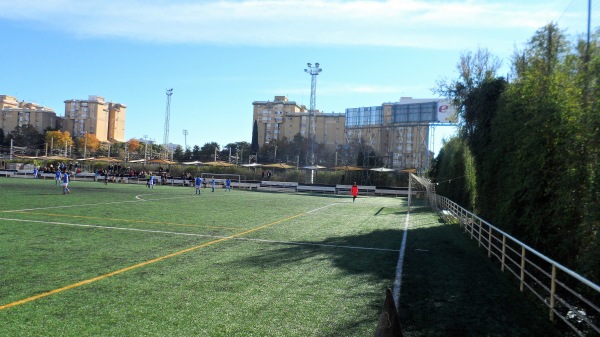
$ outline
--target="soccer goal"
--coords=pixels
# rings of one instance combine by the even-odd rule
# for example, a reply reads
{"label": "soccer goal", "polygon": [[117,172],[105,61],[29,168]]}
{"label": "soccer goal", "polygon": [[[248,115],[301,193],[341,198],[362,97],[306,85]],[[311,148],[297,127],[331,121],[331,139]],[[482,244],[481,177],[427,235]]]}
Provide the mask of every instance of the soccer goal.
{"label": "soccer goal", "polygon": [[241,183],[243,177],[245,181],[245,176],[240,175],[236,174],[224,174],[205,172],[206,173],[201,173],[201,177],[204,183],[204,181],[208,182],[213,178],[220,183],[224,183],[226,179],[230,179],[233,182]]}
{"label": "soccer goal", "polygon": [[410,210],[411,203],[411,199],[413,196],[417,198],[424,199],[428,201],[431,207],[436,208],[436,199],[435,184],[431,183],[431,181],[425,178],[416,175],[410,172],[409,181],[408,206]]}

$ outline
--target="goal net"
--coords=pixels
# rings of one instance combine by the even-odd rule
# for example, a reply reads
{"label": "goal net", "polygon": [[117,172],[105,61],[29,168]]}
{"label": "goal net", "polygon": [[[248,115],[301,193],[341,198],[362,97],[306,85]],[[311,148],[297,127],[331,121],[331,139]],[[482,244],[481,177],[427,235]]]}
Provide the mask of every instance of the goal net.
{"label": "goal net", "polygon": [[216,180],[224,183],[226,179],[230,179],[233,183],[234,182],[240,183],[242,180],[242,175],[234,174],[225,174],[205,172],[206,173],[201,173],[201,177],[204,181],[202,182],[207,181],[207,182],[214,178]]}
{"label": "goal net", "polygon": [[435,209],[436,207],[436,198],[435,185],[430,180],[416,175],[410,172],[409,181],[409,186],[408,203],[410,208],[412,199],[411,198],[421,199],[428,203],[429,206]]}

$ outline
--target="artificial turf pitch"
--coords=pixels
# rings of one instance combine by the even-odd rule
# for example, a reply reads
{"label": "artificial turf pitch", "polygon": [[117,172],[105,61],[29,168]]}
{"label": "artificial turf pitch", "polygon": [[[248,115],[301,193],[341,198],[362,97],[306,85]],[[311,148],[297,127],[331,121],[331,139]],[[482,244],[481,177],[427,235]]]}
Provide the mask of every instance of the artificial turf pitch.
{"label": "artificial turf pitch", "polygon": [[[0,178],[0,336],[80,336],[84,335],[155,336],[370,336],[374,334],[386,289],[394,284],[407,209],[404,198],[362,197],[354,202],[347,196],[276,193],[236,190],[231,191],[203,189],[201,195],[195,195],[195,188],[160,186],[150,189],[143,185],[109,184],[72,181],[70,194],[63,195],[60,187],[49,180]],[[456,228],[438,223],[436,214],[422,208],[413,208],[414,229],[409,229],[399,312],[406,336],[478,335],[501,336],[503,332],[528,333],[528,324],[515,322],[529,313],[536,319],[535,308],[527,307],[513,315],[494,302],[511,287],[492,267],[479,267],[487,262]],[[477,273],[477,282],[499,284],[480,291],[487,294],[474,303],[495,308],[477,317],[482,308],[471,308],[452,287],[457,286],[450,281],[439,288],[437,271],[444,270],[447,280],[457,280],[451,268],[442,268],[452,262],[461,272],[457,282],[472,282],[464,273]],[[448,254],[435,246],[440,238],[456,249],[467,249],[464,253]],[[470,289],[474,299],[480,293],[475,285],[458,284],[459,291]],[[487,321],[501,322],[485,331]],[[468,253],[476,256],[475,262],[469,262]]]}

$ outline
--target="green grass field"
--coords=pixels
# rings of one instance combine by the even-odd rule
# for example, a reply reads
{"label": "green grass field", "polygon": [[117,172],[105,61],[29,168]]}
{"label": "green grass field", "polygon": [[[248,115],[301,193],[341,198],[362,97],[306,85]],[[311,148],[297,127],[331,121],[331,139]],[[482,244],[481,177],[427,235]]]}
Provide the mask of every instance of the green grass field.
{"label": "green grass field", "polygon": [[[70,185],[72,193],[65,196],[52,180],[0,178],[0,336],[373,336],[387,287],[393,286],[406,213],[405,199],[361,196],[354,204],[348,196],[231,191],[203,189],[202,195],[194,195],[194,188],[112,184],[73,181]],[[485,267],[487,261],[457,228],[439,223],[435,214],[422,208],[414,208],[414,223],[409,233],[399,314],[407,336],[529,336],[540,331],[551,332],[543,319],[537,319],[535,307],[525,306],[516,312],[506,309],[512,302],[497,306],[501,296],[520,296],[493,266]],[[470,296],[483,298],[472,303],[462,294],[468,288]],[[469,259],[459,258],[468,254],[476,256],[474,272]],[[440,251],[439,240],[446,244],[452,253]],[[534,318],[537,328],[528,327]],[[446,277],[440,285],[439,273]]]}

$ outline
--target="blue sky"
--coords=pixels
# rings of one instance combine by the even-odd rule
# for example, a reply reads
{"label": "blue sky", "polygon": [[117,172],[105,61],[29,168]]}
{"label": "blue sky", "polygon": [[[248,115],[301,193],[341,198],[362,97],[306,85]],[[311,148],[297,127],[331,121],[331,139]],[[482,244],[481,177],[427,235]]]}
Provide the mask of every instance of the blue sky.
{"label": "blue sky", "polygon": [[[106,100],[127,105],[126,139],[147,136],[159,143],[163,142],[166,101],[165,89],[173,88],[168,141],[184,145],[183,129],[188,129],[187,146],[201,145],[214,140],[222,146],[237,141],[251,141],[252,119],[252,102],[271,100],[277,95],[284,95],[300,104],[310,105],[310,76],[304,72],[307,63],[319,62],[323,71],[317,78],[316,108],[325,112],[344,112],[346,108],[378,105],[399,100],[401,96],[420,98],[436,97],[431,92],[437,81],[457,78],[456,66],[461,52],[485,47],[504,62],[503,74],[509,72],[510,56],[528,40],[537,29],[552,21],[573,36],[584,33],[587,26],[587,0],[481,0],[432,1],[418,0],[395,1],[253,0],[189,1],[146,0],[0,0],[0,28],[3,40],[1,93],[53,108],[59,116],[64,116],[64,100],[85,99],[90,95],[104,96]],[[437,153],[441,140],[453,132],[452,127],[437,127],[435,136]],[[592,26],[597,27],[599,8],[592,8]]]}

